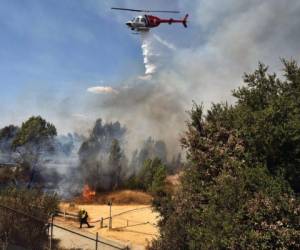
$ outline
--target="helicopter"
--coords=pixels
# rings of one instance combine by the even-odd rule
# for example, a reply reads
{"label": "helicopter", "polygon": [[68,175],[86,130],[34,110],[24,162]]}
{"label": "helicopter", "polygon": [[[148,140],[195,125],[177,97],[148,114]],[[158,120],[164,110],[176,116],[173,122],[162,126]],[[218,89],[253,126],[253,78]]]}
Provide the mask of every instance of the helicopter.
{"label": "helicopter", "polygon": [[[179,23],[183,24],[184,27],[187,28],[187,20],[189,15],[187,13],[184,18],[180,20],[171,18],[167,19],[163,19],[159,17],[151,15],[144,14],[133,18],[131,21],[127,21],[126,24],[132,31],[141,32],[146,32],[150,31],[151,28],[155,28],[159,26],[159,25],[163,23],[167,23],[170,25],[174,23]],[[151,10],[144,10],[136,9],[120,8],[112,7],[111,9],[115,10],[128,11],[146,13],[176,13],[181,13],[178,11],[171,11]]]}

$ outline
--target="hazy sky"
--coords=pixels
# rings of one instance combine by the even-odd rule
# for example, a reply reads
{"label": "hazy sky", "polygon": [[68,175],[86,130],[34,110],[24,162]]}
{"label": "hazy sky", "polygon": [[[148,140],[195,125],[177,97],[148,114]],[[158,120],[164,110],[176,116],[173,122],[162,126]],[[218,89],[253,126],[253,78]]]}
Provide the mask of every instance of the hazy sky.
{"label": "hazy sky", "polygon": [[[101,116],[119,119],[118,114],[114,116],[108,113],[116,111],[115,103],[122,98],[133,98],[127,93],[122,96],[122,91],[130,84],[146,85],[147,90],[152,83],[165,88],[161,92],[171,100],[165,106],[174,113],[182,111],[174,108],[172,96],[181,98],[182,109],[190,107],[193,99],[206,104],[216,101],[229,99],[231,90],[241,84],[242,73],[254,70],[259,60],[271,66],[271,71],[279,71],[281,67],[280,62],[281,57],[300,59],[300,0],[294,0],[177,0],[128,0],[124,1],[88,0],[2,0],[0,7],[0,127],[12,123],[19,123],[32,115],[41,115],[56,124],[60,132],[75,130]],[[154,43],[160,44],[160,48],[154,47],[150,54],[154,64],[160,65],[150,83],[146,80],[139,80],[144,74],[144,59],[141,48],[142,40],[140,36],[133,35],[123,23],[136,14],[111,11],[109,7],[123,7],[179,10],[183,13],[172,17],[180,17],[190,13],[189,29],[185,29],[180,25],[165,25],[154,30],[152,34],[157,36]],[[129,116],[147,114],[149,103],[145,103],[136,114],[128,112],[138,103],[131,103],[126,100],[126,107]],[[113,99],[108,102],[106,98],[109,93],[109,87],[113,88]],[[125,115],[124,102],[120,101],[120,117]],[[148,96],[148,91],[143,91],[144,98]],[[94,103],[101,103],[105,98],[105,105]],[[133,91],[135,97],[140,94]],[[161,101],[154,99],[156,104]],[[99,91],[94,91],[97,86]]]}

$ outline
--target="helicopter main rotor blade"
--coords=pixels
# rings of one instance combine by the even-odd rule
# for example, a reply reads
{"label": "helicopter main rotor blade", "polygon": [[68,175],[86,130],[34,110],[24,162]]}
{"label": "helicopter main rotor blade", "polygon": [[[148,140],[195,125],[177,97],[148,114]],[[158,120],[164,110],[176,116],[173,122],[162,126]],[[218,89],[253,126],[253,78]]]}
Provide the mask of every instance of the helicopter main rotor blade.
{"label": "helicopter main rotor blade", "polygon": [[180,11],[169,11],[153,10],[143,10],[137,9],[121,8],[117,8],[113,7],[110,9],[117,10],[130,11],[137,12],[141,12],[148,13],[152,12],[153,14],[153,12],[160,13],[180,13]]}

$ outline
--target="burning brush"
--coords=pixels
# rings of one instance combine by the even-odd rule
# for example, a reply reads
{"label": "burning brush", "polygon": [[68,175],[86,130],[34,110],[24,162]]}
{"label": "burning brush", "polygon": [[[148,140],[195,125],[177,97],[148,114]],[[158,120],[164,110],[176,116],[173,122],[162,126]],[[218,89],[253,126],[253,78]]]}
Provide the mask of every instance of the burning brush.
{"label": "burning brush", "polygon": [[83,196],[84,200],[89,201],[93,200],[95,198],[96,194],[96,192],[92,190],[89,186],[90,185],[85,184],[87,185],[84,185],[82,193],[82,198]]}

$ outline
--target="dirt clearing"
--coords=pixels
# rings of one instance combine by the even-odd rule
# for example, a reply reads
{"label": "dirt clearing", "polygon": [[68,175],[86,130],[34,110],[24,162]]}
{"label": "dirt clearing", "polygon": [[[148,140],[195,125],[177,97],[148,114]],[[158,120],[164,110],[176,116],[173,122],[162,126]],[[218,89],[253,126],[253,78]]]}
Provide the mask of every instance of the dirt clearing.
{"label": "dirt clearing", "polygon": [[[109,219],[104,220],[104,224],[105,228],[100,228],[100,218],[109,218],[109,205],[96,205],[98,204],[86,205],[74,204],[62,203],[61,206],[61,210],[67,212],[76,213],[79,209],[83,208],[89,213],[89,220],[93,228],[85,228],[83,229],[95,234],[97,231],[102,237],[123,242],[136,247],[140,246],[142,249],[152,240],[159,235],[157,224],[159,217],[158,213],[153,212],[152,208],[148,205],[112,205],[112,230],[108,230]],[[79,227],[79,223],[73,221],[67,220],[63,222],[73,226]]]}

